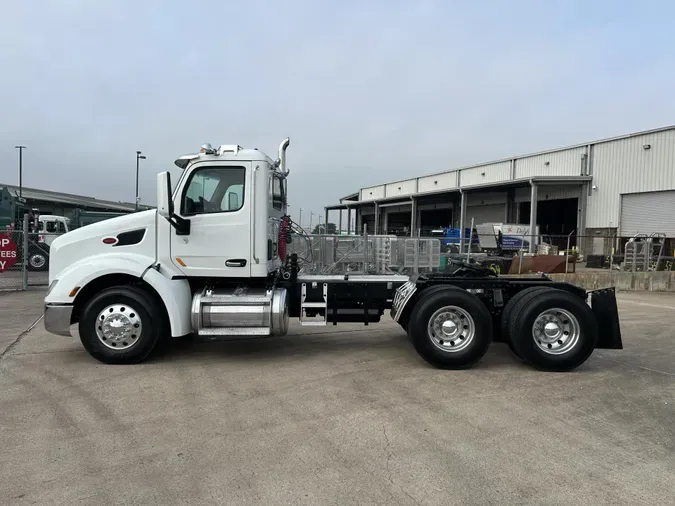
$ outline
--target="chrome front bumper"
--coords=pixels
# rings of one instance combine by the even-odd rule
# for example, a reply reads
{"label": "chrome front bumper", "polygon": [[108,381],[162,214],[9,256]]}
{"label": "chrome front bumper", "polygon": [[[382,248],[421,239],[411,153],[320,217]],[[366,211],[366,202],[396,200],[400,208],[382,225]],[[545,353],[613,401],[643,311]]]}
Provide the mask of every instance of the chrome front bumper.
{"label": "chrome front bumper", "polygon": [[57,335],[68,336],[72,336],[70,331],[71,321],[71,316],[73,309],[72,305],[45,304],[43,321],[44,320],[44,328],[49,332]]}

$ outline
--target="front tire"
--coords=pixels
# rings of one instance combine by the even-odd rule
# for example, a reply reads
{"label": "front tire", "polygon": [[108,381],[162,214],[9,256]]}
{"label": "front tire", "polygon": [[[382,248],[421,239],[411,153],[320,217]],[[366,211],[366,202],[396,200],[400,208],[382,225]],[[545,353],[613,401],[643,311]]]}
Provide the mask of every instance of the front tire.
{"label": "front tire", "polygon": [[583,299],[563,290],[550,288],[543,290],[533,291],[520,299],[511,311],[509,326],[509,338],[514,350],[526,362],[541,370],[550,371],[568,371],[576,368],[585,362],[595,349],[598,339],[598,324],[592,311]]}
{"label": "front tire", "polygon": [[444,287],[445,289],[432,291],[418,300],[411,313],[408,328],[409,337],[416,350],[425,361],[436,367],[447,369],[460,369],[470,367],[483,357],[492,341],[492,323],[491,316],[486,306],[473,294],[455,287]]}
{"label": "front tire", "polygon": [[134,286],[117,286],[104,290],[87,302],[83,308],[79,322],[79,331],[81,342],[90,355],[101,362],[108,364],[130,364],[140,362],[148,358],[156,347],[165,329],[163,313],[157,301],[142,288]]}
{"label": "front tire", "polygon": [[28,269],[31,271],[43,271],[48,270],[48,256],[41,252],[30,254],[28,261]]}

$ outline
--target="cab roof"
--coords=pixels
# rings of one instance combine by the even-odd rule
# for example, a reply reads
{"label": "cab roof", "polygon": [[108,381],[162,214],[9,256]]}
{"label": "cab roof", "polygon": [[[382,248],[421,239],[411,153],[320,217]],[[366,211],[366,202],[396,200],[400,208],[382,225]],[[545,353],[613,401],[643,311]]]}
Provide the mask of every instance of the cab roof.
{"label": "cab roof", "polygon": [[183,155],[175,160],[174,164],[181,169],[185,169],[188,165],[197,161],[234,161],[238,160],[253,161],[264,161],[271,164],[275,164],[273,160],[263,152],[256,148],[252,149],[245,149],[238,145],[220,145],[217,149],[213,149],[210,145],[205,144],[199,153]]}

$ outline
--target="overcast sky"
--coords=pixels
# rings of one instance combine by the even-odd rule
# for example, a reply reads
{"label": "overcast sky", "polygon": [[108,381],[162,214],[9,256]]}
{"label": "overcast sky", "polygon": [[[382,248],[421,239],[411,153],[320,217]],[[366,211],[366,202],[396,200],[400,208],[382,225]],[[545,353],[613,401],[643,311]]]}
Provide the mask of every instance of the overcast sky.
{"label": "overcast sky", "polygon": [[24,185],[117,200],[134,201],[135,150],[146,153],[140,181],[142,202],[155,204],[155,173],[171,168],[174,157],[197,150],[202,143],[255,146],[273,156],[282,137],[291,136],[289,152],[291,212],[297,217],[297,208],[319,210],[364,186],[491,160],[675,123],[674,2],[575,1],[503,1],[455,2],[450,0],[378,1],[267,0],[223,1],[95,0],[4,0],[0,15],[0,183],[18,183],[16,144],[28,145],[24,160]]}

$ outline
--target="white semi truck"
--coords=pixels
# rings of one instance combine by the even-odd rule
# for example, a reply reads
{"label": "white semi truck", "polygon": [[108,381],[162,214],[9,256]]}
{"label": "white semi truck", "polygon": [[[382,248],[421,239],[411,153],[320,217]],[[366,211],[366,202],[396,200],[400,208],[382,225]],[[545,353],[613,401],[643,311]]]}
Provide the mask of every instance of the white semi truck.
{"label": "white semi truck", "polygon": [[492,271],[467,264],[454,264],[452,272],[408,276],[361,273],[337,275],[306,274],[295,255],[286,254],[292,222],[287,214],[286,189],[289,173],[285,160],[289,139],[283,140],[276,161],[256,149],[244,149],[237,145],[202,146],[199,153],[182,156],[174,162],[183,172],[173,189],[168,171],[158,175],[157,209],[115,218],[74,230],[55,239],[51,246],[48,289],[45,299],[44,327],[51,333],[69,336],[75,324],[85,350],[104,363],[137,363],[147,358],[161,341],[193,334],[209,339],[258,338],[285,335],[291,317],[298,318],[303,325],[324,325],[345,322],[377,323],[386,311],[405,329],[415,349],[428,363],[441,368],[466,368],[482,358],[492,341],[505,341],[523,361],[543,370],[570,370],[585,362],[595,348],[623,348],[614,288],[589,292],[570,284],[555,282],[546,277],[527,278],[495,276]]}

